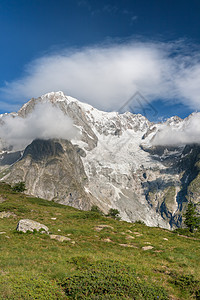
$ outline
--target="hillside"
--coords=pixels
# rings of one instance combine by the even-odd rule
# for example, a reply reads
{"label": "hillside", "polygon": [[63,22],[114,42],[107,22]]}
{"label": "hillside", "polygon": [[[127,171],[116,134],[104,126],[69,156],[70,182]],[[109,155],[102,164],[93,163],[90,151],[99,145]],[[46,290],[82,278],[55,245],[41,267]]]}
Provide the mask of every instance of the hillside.
{"label": "hillside", "polygon": [[[102,216],[98,212],[83,211],[64,205],[19,193],[13,192],[8,184],[0,183],[0,295],[0,299],[178,299],[200,299],[200,236],[184,237],[165,229],[149,227],[139,222],[129,223]],[[49,227],[50,235],[37,232],[20,233],[15,230],[20,219],[30,219],[41,223]],[[54,239],[50,234],[65,236],[68,240],[62,242]]]}

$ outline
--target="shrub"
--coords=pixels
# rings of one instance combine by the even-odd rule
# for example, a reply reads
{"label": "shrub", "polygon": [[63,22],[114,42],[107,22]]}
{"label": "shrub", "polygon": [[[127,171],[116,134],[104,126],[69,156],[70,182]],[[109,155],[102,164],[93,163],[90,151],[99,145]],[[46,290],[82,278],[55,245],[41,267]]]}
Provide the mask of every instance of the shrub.
{"label": "shrub", "polygon": [[76,261],[75,257],[73,261],[76,266],[77,272],[73,275],[66,278],[61,284],[65,291],[66,296],[70,299],[128,299],[126,298],[135,299],[169,299],[164,289],[151,284],[148,284],[144,281],[139,279],[135,272],[133,268],[123,263],[116,261],[109,260],[105,261],[101,261],[93,262],[85,258],[81,261],[80,256]]}
{"label": "shrub", "polygon": [[200,299],[198,296],[200,292],[200,281],[196,280],[193,275],[181,275],[174,273],[173,275],[172,273],[172,278],[173,278],[171,282],[177,286],[182,290],[184,294],[188,292],[191,295],[195,295],[196,297],[196,299]]}
{"label": "shrub", "polygon": [[111,208],[108,213],[107,216],[111,217],[115,219],[120,220],[120,218],[119,214],[120,214],[119,210]]}
{"label": "shrub", "polygon": [[15,184],[12,188],[13,191],[16,192],[24,192],[26,190],[25,186],[25,182],[19,182]]}
{"label": "shrub", "polygon": [[103,215],[103,213],[99,208],[98,206],[94,205],[91,207],[91,211],[93,212],[100,213],[98,214]]}
{"label": "shrub", "polygon": [[135,224],[144,225],[145,225],[144,221],[140,220],[138,220],[134,222]]}

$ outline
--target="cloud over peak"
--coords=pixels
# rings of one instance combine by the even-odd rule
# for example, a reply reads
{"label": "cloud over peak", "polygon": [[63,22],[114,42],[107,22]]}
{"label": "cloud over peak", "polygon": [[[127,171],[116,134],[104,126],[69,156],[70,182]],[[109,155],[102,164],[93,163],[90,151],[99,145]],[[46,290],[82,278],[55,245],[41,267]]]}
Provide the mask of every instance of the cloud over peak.
{"label": "cloud over peak", "polygon": [[46,139],[59,138],[71,140],[73,138],[78,134],[78,129],[73,126],[73,121],[58,108],[50,103],[37,103],[32,113],[25,118],[18,116],[6,115],[2,118],[3,123],[0,127],[0,137],[6,144],[8,146],[12,145],[15,150],[19,150],[23,149],[35,139],[39,138],[42,139]]}
{"label": "cloud over peak", "polygon": [[187,118],[182,121],[176,126],[169,126],[169,124],[164,123],[161,128],[156,134],[152,142],[152,145],[157,146],[167,146],[165,145],[172,146],[176,146],[190,144],[200,144],[200,113],[193,113]]}
{"label": "cloud over peak", "polygon": [[32,97],[37,97],[50,91],[62,90],[67,94],[87,102],[100,109],[107,110],[116,110],[137,91],[140,91],[150,102],[157,99],[163,99],[167,101],[178,101],[193,109],[200,109],[200,58],[197,49],[191,45],[190,52],[184,41],[177,43],[146,42],[132,41],[132,42],[121,44],[114,44],[106,46],[98,46],[79,49],[63,50],[62,53],[47,55],[33,61],[27,66],[24,76],[9,83],[0,89],[1,93],[8,99],[28,99]]}

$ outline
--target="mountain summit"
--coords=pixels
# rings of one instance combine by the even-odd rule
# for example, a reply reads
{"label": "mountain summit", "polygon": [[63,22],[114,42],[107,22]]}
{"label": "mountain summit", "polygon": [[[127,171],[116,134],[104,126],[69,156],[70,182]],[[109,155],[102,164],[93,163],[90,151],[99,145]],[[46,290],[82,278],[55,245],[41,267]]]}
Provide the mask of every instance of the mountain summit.
{"label": "mountain summit", "polygon": [[[148,226],[158,226],[170,229],[181,226],[182,220],[182,214],[188,201],[198,202],[200,198],[200,190],[199,186],[200,176],[199,170],[200,160],[200,147],[196,144],[186,143],[185,138],[177,143],[172,138],[174,133],[178,133],[188,126],[193,115],[183,120],[177,117],[172,117],[164,123],[151,123],[143,116],[139,114],[100,111],[87,104],[81,102],[74,98],[67,96],[62,92],[52,92],[35,99],[33,98],[28,102],[16,113],[1,115],[0,120],[1,133],[6,127],[9,119],[10,124],[15,124],[15,119],[20,125],[18,131],[23,130],[26,124],[32,128],[31,135],[27,140],[26,148],[16,149],[13,139],[8,143],[5,135],[0,141],[0,158],[1,180],[11,183],[22,181],[26,183],[27,193],[64,204],[87,210],[93,205],[97,205],[102,211],[107,212],[111,208],[118,209],[123,220],[132,222],[138,220],[144,221]],[[36,108],[40,104],[45,113],[45,105],[50,105],[55,109],[55,113],[51,119],[45,120],[46,116],[52,115],[54,110],[49,113],[34,115]],[[34,125],[38,130],[33,131]]]}

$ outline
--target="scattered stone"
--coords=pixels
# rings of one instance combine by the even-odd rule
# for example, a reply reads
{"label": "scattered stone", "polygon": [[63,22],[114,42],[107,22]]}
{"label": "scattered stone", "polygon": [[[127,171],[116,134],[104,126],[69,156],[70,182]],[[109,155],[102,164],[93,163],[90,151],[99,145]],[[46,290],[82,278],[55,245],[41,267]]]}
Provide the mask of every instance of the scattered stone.
{"label": "scattered stone", "polygon": [[138,232],[132,232],[138,237],[139,237],[143,235],[144,234],[142,234]]}
{"label": "scattered stone", "polygon": [[106,238],[102,240],[105,242],[113,242],[110,238]]}
{"label": "scattered stone", "polygon": [[5,198],[4,199],[1,195],[0,197],[0,203],[4,203],[2,202],[6,201]]}
{"label": "scattered stone", "polygon": [[105,228],[115,229],[111,226],[109,225],[101,224],[103,225],[99,225],[94,228],[96,231],[100,231],[104,229]]}
{"label": "scattered stone", "polygon": [[38,222],[31,220],[27,219],[23,219],[19,221],[16,229],[18,231],[26,233],[28,231],[29,231],[33,232],[34,230],[39,231],[41,230],[41,233],[47,233],[48,235],[49,231],[48,227]]}
{"label": "scattered stone", "polygon": [[167,238],[163,238],[163,240],[168,241],[168,239]]}
{"label": "scattered stone", "polygon": [[62,230],[58,229],[59,232]]}
{"label": "scattered stone", "polygon": [[131,244],[119,244],[120,246],[125,247],[137,248],[139,248]]}
{"label": "scattered stone", "polygon": [[59,235],[55,235],[51,234],[50,237],[52,239],[54,239],[60,242],[67,241],[71,241],[71,239],[67,237]]}
{"label": "scattered stone", "polygon": [[126,232],[131,233],[133,232],[130,230],[126,230]]}
{"label": "scattered stone", "polygon": [[152,244],[149,242],[143,242],[146,244]]}
{"label": "scattered stone", "polygon": [[5,275],[9,274],[9,272],[5,272],[5,271],[1,269],[0,272],[1,275]]}
{"label": "scattered stone", "polygon": [[0,218],[7,218],[11,217],[15,217],[17,216],[13,213],[8,211],[9,212],[4,211],[2,212],[0,212]]}
{"label": "scattered stone", "polygon": [[144,251],[153,249],[155,247],[151,246],[145,246],[141,248],[144,250]]}
{"label": "scattered stone", "polygon": [[127,234],[125,232],[121,232],[122,236],[123,235]]}
{"label": "scattered stone", "polygon": [[8,236],[4,236],[9,239],[11,238]]}
{"label": "scattered stone", "polygon": [[56,217],[52,217],[51,220],[56,220],[57,218]]}
{"label": "scattered stone", "polygon": [[134,239],[136,238],[130,235],[129,235],[125,238],[128,239]]}
{"label": "scattered stone", "polygon": [[71,241],[71,244],[75,244],[75,241]]}
{"label": "scattered stone", "polygon": [[6,234],[6,232],[0,232],[0,234]]}

